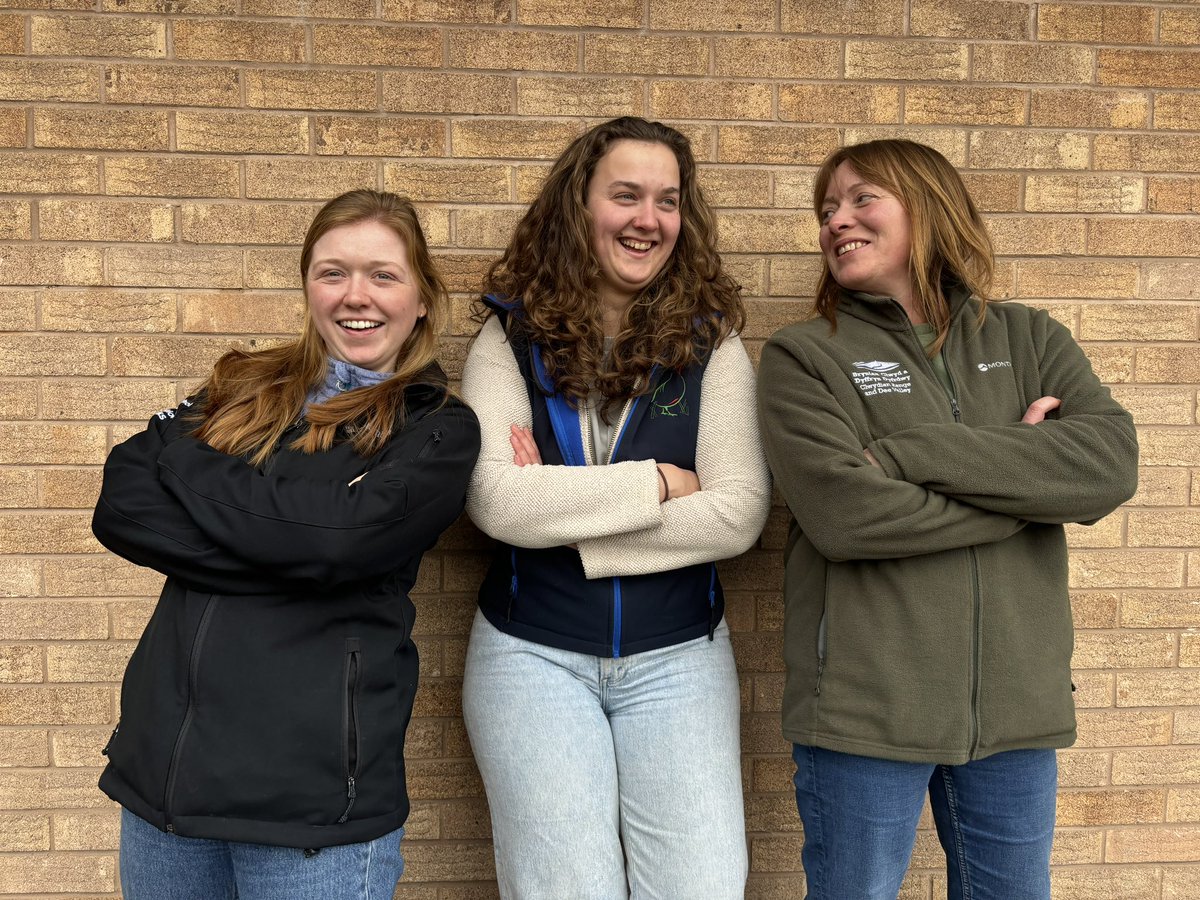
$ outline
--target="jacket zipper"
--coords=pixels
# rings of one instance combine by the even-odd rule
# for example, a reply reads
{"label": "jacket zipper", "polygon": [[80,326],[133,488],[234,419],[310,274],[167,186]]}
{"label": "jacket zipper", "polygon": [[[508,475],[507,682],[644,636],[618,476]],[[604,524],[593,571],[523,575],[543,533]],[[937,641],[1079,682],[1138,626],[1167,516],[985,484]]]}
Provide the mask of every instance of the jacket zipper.
{"label": "jacket zipper", "polygon": [[[621,654],[622,608],[622,588],[620,576],[614,576],[612,580],[613,584],[613,617],[612,654],[613,658],[619,658]],[[637,405],[639,397],[627,400],[621,414],[613,431],[613,438],[609,446],[606,463],[611,464],[614,458],[627,423]],[[585,436],[590,439],[590,427],[585,425]],[[581,418],[587,422],[590,418],[585,414]]]}
{"label": "jacket zipper", "polygon": [[417,455],[415,459],[422,459],[429,455],[437,446],[441,441],[443,434],[440,428],[436,428],[431,434]]}
{"label": "jacket zipper", "polygon": [[714,640],[715,630],[717,623],[715,615],[715,589],[717,574],[715,561],[710,564],[710,581],[708,598],[709,600],[709,625],[708,638],[710,642]]}
{"label": "jacket zipper", "polygon": [[510,557],[511,579],[509,591],[509,600],[506,615],[506,622],[511,622],[513,606],[518,594],[518,583],[517,554],[515,546],[510,548]]}
{"label": "jacket zipper", "polygon": [[216,596],[210,596],[203,612],[192,643],[189,660],[188,683],[188,693],[185,716],[175,740],[167,776],[166,791],[163,807],[167,822],[165,831],[175,833],[174,825],[171,821],[171,807],[174,794],[180,759],[186,735],[194,718],[194,699],[198,674],[200,652],[217,603]]}
{"label": "jacket zipper", "polygon": [[360,643],[358,638],[347,638],[346,644],[345,693],[344,699],[343,730],[345,738],[345,766],[347,786],[347,806],[337,821],[338,825],[346,822],[356,801],[356,778],[358,770],[360,746],[358,699],[358,690],[360,675]]}
{"label": "jacket zipper", "polygon": [[814,695],[819,696],[821,692],[821,682],[826,662],[827,646],[827,600],[826,605],[823,609],[818,625],[817,642],[817,667],[816,680],[814,688]]}

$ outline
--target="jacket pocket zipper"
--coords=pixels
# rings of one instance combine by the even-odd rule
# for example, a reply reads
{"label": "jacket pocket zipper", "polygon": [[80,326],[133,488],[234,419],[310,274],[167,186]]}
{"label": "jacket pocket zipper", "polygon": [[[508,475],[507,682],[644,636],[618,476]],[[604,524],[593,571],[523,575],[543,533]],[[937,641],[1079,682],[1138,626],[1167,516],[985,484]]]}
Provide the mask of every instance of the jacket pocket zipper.
{"label": "jacket pocket zipper", "polygon": [[819,696],[821,692],[821,681],[826,662],[827,648],[827,606],[822,611],[818,626],[817,639],[817,670],[814,694]]}
{"label": "jacket pocket zipper", "polygon": [[430,436],[417,454],[416,459],[422,459],[429,455],[437,446],[442,441],[443,433],[439,427],[432,432]]}
{"label": "jacket pocket zipper", "polygon": [[356,778],[358,771],[360,748],[358,697],[361,665],[360,644],[358,638],[347,638],[346,643],[346,654],[344,712],[345,764],[348,804],[336,823],[342,824],[347,821],[356,801]]}

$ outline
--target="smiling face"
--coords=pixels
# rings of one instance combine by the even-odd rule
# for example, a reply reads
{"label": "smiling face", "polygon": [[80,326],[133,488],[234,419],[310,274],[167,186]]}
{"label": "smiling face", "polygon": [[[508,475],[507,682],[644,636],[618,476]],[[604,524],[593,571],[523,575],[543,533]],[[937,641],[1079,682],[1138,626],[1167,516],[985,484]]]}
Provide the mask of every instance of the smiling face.
{"label": "smiling face", "polygon": [[672,150],[664,144],[630,140],[618,140],[598,162],[589,182],[586,205],[592,219],[592,249],[601,270],[599,292],[601,300],[610,308],[624,309],[634,297],[657,277],[671,259],[680,229],[680,176],[678,163]]}
{"label": "smiling face", "polygon": [[331,357],[376,372],[394,372],[401,348],[419,319],[427,312],[412,274],[406,244],[393,229],[377,221],[371,220],[333,227],[314,243],[305,281],[305,291],[313,323]]}
{"label": "smiling face", "polygon": [[912,243],[911,220],[908,213],[892,192],[863,180],[845,161],[834,170],[820,212],[820,246],[832,276],[843,288],[896,299],[907,308],[911,306],[913,291],[909,260]]}

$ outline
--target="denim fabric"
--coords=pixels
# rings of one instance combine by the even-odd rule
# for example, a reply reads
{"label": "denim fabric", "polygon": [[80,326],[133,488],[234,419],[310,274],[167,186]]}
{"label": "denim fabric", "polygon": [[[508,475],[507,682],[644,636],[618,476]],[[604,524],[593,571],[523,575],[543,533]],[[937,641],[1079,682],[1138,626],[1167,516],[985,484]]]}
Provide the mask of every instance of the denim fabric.
{"label": "denim fabric", "polygon": [[888,761],[796,745],[793,752],[797,804],[806,833],[802,856],[808,884],[808,900],[895,900],[911,857],[917,824],[927,792],[930,798],[940,841],[947,855],[948,900],[1050,900],[1049,860],[1054,830],[1057,768],[1054,750],[1020,750],[1001,753],[957,766]]}
{"label": "denim fabric", "polygon": [[613,659],[551,648],[502,633],[477,614],[467,655],[464,685],[464,717],[488,795],[501,897],[507,900],[741,900],[747,871],[739,748],[739,690],[727,625],[721,623],[712,642],[706,636],[670,647]]}
{"label": "denim fabric", "polygon": [[309,857],[302,849],[186,837],[163,832],[123,808],[121,820],[120,864],[121,887],[125,900],[390,900],[404,869],[400,849],[402,828],[372,841],[324,848]]}

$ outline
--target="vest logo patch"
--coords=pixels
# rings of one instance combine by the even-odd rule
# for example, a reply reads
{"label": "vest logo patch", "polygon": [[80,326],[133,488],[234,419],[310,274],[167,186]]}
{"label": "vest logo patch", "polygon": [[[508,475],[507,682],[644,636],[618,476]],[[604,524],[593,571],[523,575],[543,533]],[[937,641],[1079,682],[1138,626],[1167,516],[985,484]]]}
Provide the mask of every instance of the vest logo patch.
{"label": "vest logo patch", "polygon": [[1008,360],[1003,360],[986,363],[979,363],[977,366],[978,370],[985,373],[994,368],[1012,368],[1012,363]]}
{"label": "vest logo patch", "polygon": [[669,372],[663,378],[655,389],[650,399],[651,417],[656,418],[660,416],[673,417],[689,415],[689,408],[686,399],[686,381],[681,374],[674,372]]}
{"label": "vest logo patch", "polygon": [[912,394],[911,374],[897,362],[873,360],[854,362],[855,371],[850,373],[853,381],[864,397],[886,394]]}

